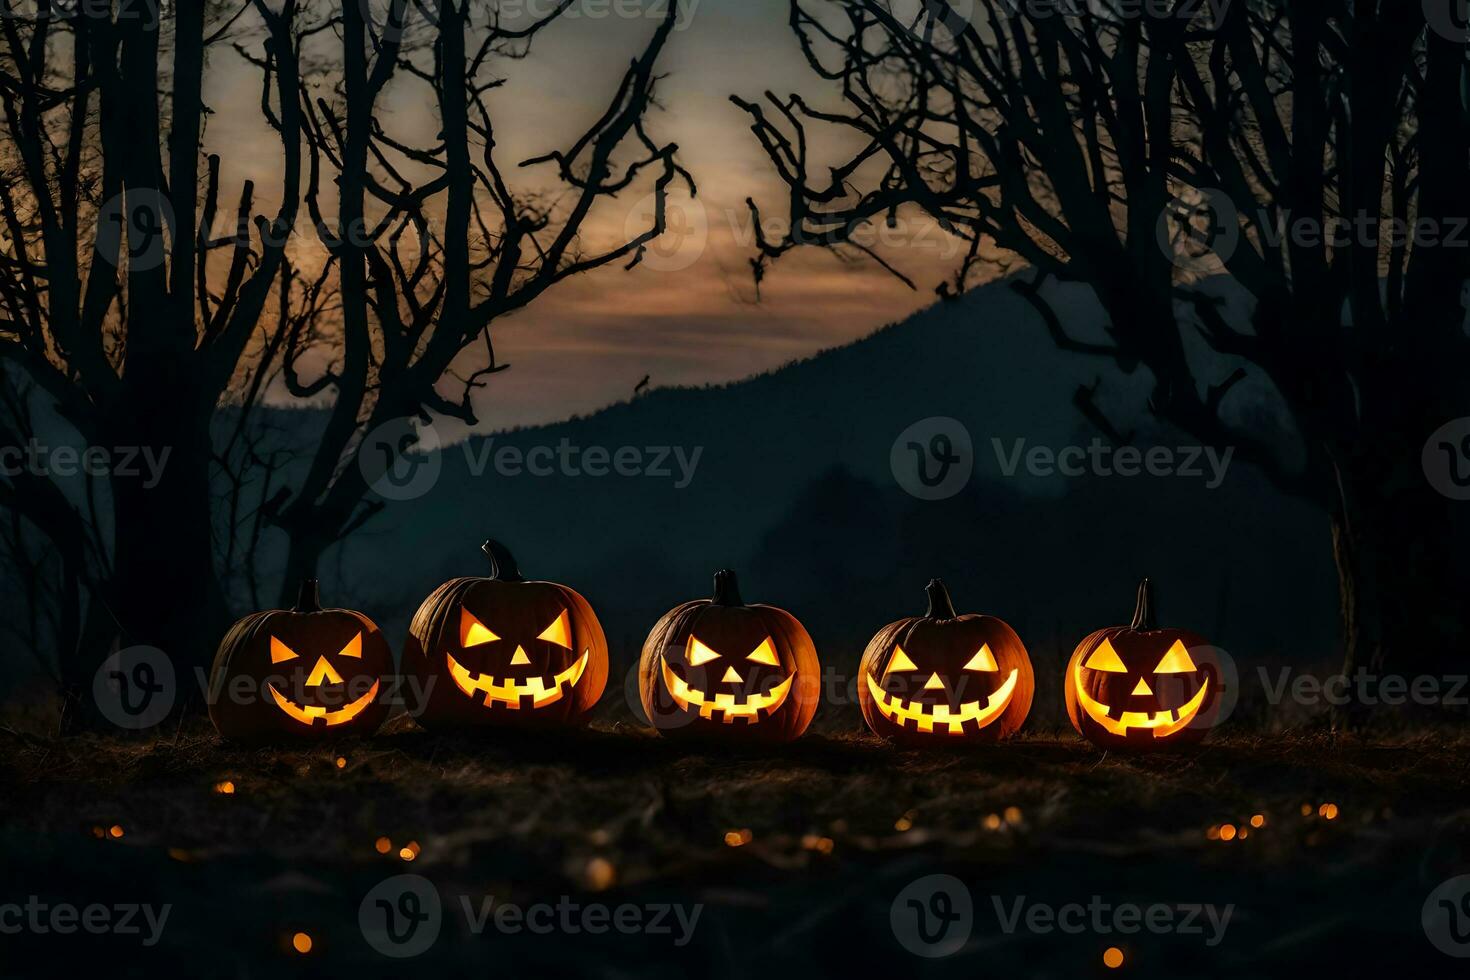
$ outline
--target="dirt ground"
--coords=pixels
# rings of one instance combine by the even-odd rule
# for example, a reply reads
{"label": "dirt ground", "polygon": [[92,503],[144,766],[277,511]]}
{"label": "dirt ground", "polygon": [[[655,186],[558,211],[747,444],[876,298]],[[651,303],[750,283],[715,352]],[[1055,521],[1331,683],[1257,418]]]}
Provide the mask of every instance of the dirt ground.
{"label": "dirt ground", "polygon": [[[1261,976],[1410,967],[1426,976],[1447,975],[1463,965],[1432,947],[1420,919],[1425,900],[1444,879],[1470,872],[1470,736],[1431,732],[1361,740],[1276,735],[1219,737],[1190,752],[1134,757],[1104,754],[1067,732],[1035,733],[998,746],[955,752],[903,752],[864,734],[817,733],[781,749],[744,753],[684,746],[623,723],[562,736],[450,738],[425,734],[401,718],[373,740],[288,750],[225,747],[204,724],[189,723],[167,737],[48,739],[0,728],[3,902],[171,906],[159,937],[27,929],[0,937],[0,975],[58,976],[61,964],[102,963],[117,977],[178,971],[197,976],[380,975],[431,966],[442,976],[682,976],[839,975],[865,969],[896,976]],[[441,903],[438,938],[412,960],[382,956],[367,939],[359,916],[382,881],[407,872],[427,878]],[[956,906],[919,880],[936,873],[958,877],[971,901],[969,938],[954,932],[936,958],[910,952],[920,908],[948,920]],[[1167,906],[1172,926],[1128,931],[1118,908]],[[571,925],[535,932],[534,905],[572,908]],[[628,916],[619,926],[576,917],[590,905]],[[526,916],[480,921],[488,900]],[[393,905],[407,917],[423,906]]]}

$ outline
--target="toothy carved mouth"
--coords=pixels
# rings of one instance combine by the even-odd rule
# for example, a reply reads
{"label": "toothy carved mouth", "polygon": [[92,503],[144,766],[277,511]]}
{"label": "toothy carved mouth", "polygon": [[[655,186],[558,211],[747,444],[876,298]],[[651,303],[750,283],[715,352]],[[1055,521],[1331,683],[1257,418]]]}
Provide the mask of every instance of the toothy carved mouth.
{"label": "toothy carved mouth", "polygon": [[953,735],[964,734],[966,722],[973,724],[977,730],[991,723],[1009,704],[1018,680],[1018,669],[1013,669],[999,688],[991,693],[984,706],[977,700],[963,703],[956,709],[944,704],[928,705],[902,699],[883,690],[870,674],[866,678],[869,692],[883,717],[903,728],[910,723],[918,732],[931,733],[936,731]]}
{"label": "toothy carved mouth", "polygon": [[522,707],[522,698],[530,698],[534,709],[557,703],[580,679],[589,661],[590,651],[589,647],[574,664],[553,676],[549,681],[537,676],[523,679],[508,678],[503,680],[470,671],[455,660],[452,655],[446,654],[450,676],[461,691],[472,699],[478,694],[484,694],[483,704],[487,707],[500,703],[512,708]]}
{"label": "toothy carved mouth", "polygon": [[686,710],[696,710],[703,719],[712,720],[715,712],[720,712],[723,724],[732,724],[739,720],[753,725],[762,714],[769,715],[774,713],[787,698],[795,674],[787,677],[766,693],[743,696],[721,693],[710,696],[691,687],[673,672],[666,661],[662,661],[662,676],[665,687],[677,705]]}
{"label": "toothy carved mouth", "polygon": [[1122,711],[1116,719],[1110,716],[1111,708],[1090,696],[1084,689],[1080,664],[1072,681],[1079,702],[1088,717],[1112,735],[1123,737],[1131,730],[1151,731],[1153,738],[1164,738],[1179,732],[1193,722],[1203,706],[1207,693],[1209,679],[1207,675],[1198,692],[1181,707],[1153,712]]}
{"label": "toothy carved mouth", "polygon": [[350,721],[362,712],[376,697],[381,683],[376,679],[366,694],[336,710],[329,710],[325,707],[314,705],[299,705],[288,699],[276,689],[273,683],[267,683],[267,689],[279,708],[290,717],[304,725],[310,726],[319,720],[323,721],[325,727],[332,727]]}

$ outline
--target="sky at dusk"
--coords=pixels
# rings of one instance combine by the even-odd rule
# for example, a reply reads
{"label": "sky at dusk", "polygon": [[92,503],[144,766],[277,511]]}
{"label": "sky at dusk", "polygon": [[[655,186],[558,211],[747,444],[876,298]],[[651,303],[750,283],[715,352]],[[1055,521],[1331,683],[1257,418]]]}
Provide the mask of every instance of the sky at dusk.
{"label": "sky at dusk", "polygon": [[[785,195],[731,93],[755,100],[768,88],[783,96],[797,90],[820,103],[831,98],[810,73],[787,23],[787,0],[690,0],[661,61],[660,108],[649,116],[653,137],[679,143],[681,161],[698,183],[697,200],[680,191],[671,201],[670,228],[641,267],[627,273],[615,266],[566,282],[514,316],[496,321],[493,335],[498,358],[513,368],[494,377],[475,400],[483,431],[556,420],[626,398],[646,373],[654,386],[731,381],[857,338],[933,302],[933,288],[957,262],[959,245],[929,229],[918,242],[883,251],[920,285],[915,292],[870,262],[851,263],[814,249],[791,254],[766,278],[758,304],[748,262],[755,252],[745,197],[755,196],[768,220],[785,218]],[[610,0],[574,8],[539,37],[528,58],[496,69],[508,82],[492,96],[501,166],[527,189],[556,182],[549,168],[528,171],[505,165],[570,143],[604,109],[616,82],[652,33],[668,0]],[[256,178],[262,208],[279,171],[279,143],[260,121],[258,76],[230,51],[215,49],[208,96],[213,108],[205,148],[224,157],[222,199],[232,200],[244,178]],[[392,132],[433,143],[437,124],[434,108],[417,84],[389,90],[378,117]],[[632,223],[650,220],[649,182],[595,212],[585,237],[590,245],[608,246]],[[550,0],[507,0],[506,9],[537,11]]]}

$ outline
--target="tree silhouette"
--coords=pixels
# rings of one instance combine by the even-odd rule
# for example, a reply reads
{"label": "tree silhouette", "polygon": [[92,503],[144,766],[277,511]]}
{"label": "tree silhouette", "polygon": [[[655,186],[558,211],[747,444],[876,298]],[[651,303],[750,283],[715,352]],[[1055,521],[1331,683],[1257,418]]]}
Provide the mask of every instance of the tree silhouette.
{"label": "tree silhouette", "polygon": [[[1263,468],[1283,491],[1320,503],[1329,515],[1339,581],[1347,668],[1442,668],[1463,641],[1463,523],[1425,479],[1419,456],[1429,434],[1470,407],[1461,285],[1470,274],[1467,117],[1461,101],[1466,35],[1427,5],[1255,0],[1224,5],[1217,21],[1208,5],[1091,3],[1076,11],[987,0],[968,6],[860,0],[792,1],[789,20],[814,73],[841,91],[841,110],[767,92],[763,104],[734,98],[791,195],[791,232],[778,239],[758,237],[757,273],[801,244],[843,249],[863,226],[916,209],[971,244],[959,283],[993,250],[1017,256],[1032,268],[1014,284],[1037,308],[1058,347],[1153,376],[1148,410],[1207,444],[1236,446],[1237,456]],[[1041,288],[1049,277],[1090,285],[1110,320],[1106,340],[1073,337]],[[1266,379],[1288,408],[1296,431],[1285,446],[1230,397],[1250,375]],[[1228,273],[1254,300],[1248,323],[1231,321],[1206,275]],[[815,169],[824,147],[857,145],[836,167]],[[1395,224],[1433,229],[1437,237],[1395,234]],[[1224,358],[1238,365],[1218,376],[1201,373]],[[1077,402],[1100,421],[1088,388]],[[1200,358],[1197,337],[1222,357]]]}
{"label": "tree silhouette", "polygon": [[[66,16],[53,4],[24,9],[0,0],[0,94],[5,136],[0,153],[0,347],[9,412],[0,422],[0,445],[23,446],[38,400],[47,403],[93,447],[147,447],[170,454],[156,487],[113,471],[101,492],[87,480],[83,504],[65,480],[29,472],[0,479],[0,503],[21,521],[19,555],[46,554],[67,614],[57,617],[58,680],[71,706],[86,704],[92,671],[115,639],[161,647],[184,667],[206,662],[230,612],[219,569],[233,577],[271,534],[288,541],[284,591],[379,510],[356,459],[366,433],[395,418],[475,420],[470,394],[497,370],[491,326],[573,275],[610,264],[633,266],[664,227],[664,197],[676,179],[694,183],[644,125],[658,79],[653,69],[677,21],[675,2],[621,79],[610,85],[604,110],[572,146],[517,163],[533,175],[518,189],[496,151],[496,121],[488,97],[537,36],[572,5],[564,0],[541,16],[503,23],[496,3],[479,0],[221,0],[167,5],[159,18],[87,4]],[[232,51],[258,70],[260,116],[279,138],[279,184],[264,192],[248,179],[228,206],[219,155],[204,156],[207,67]],[[290,467],[260,434],[264,408],[293,398],[328,401],[328,417],[304,467]],[[581,236],[597,205],[647,180],[656,204],[648,226],[605,250],[588,249]],[[384,104],[390,90],[437,114],[441,131],[425,146],[401,136]],[[464,377],[450,373],[463,353]]]}

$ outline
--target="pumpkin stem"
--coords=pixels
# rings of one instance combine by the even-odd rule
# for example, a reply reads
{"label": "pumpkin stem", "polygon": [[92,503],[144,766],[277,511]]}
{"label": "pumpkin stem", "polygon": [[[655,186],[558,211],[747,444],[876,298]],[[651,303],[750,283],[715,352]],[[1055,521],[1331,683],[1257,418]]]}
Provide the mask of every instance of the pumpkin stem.
{"label": "pumpkin stem", "polygon": [[1153,586],[1148,578],[1144,578],[1138,588],[1134,617],[1130,629],[1147,631],[1157,629]]}
{"label": "pumpkin stem", "polygon": [[924,618],[946,620],[958,618],[950,596],[946,587],[940,579],[934,578],[927,584],[926,591],[929,605]]}
{"label": "pumpkin stem", "polygon": [[500,542],[490,539],[482,545],[483,552],[489,557],[491,564],[490,580],[510,582],[520,582],[525,581],[511,552]]}
{"label": "pumpkin stem", "polygon": [[303,579],[301,583],[296,604],[292,612],[307,613],[318,612],[322,610],[319,597],[319,581],[315,579]]}
{"label": "pumpkin stem", "polygon": [[725,569],[716,572],[714,578],[714,594],[711,600],[711,604],[720,606],[735,607],[745,606],[739,591],[736,573],[732,570]]}

